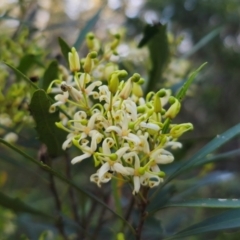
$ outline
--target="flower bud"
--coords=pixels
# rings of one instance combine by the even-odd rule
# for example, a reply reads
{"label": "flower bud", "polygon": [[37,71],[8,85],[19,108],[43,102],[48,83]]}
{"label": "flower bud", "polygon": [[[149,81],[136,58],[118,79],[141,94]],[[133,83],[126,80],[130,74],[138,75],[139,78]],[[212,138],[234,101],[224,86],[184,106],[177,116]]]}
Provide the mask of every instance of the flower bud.
{"label": "flower bud", "polygon": [[178,113],[179,113],[181,106],[180,102],[176,98],[172,97],[169,101],[171,102],[175,101],[174,102],[170,107],[165,114],[165,117],[168,118],[172,119],[175,118]]}
{"label": "flower bud", "polygon": [[119,77],[117,73],[113,73],[111,76],[110,81],[109,79],[109,83],[108,86],[109,84],[109,89],[112,94],[115,94],[117,92],[119,85]]}
{"label": "flower bud", "polygon": [[138,82],[139,81],[141,76],[137,73],[134,73],[131,79],[133,82]]}
{"label": "flower bud", "polygon": [[73,47],[72,46],[71,52],[68,53],[68,56],[70,69],[72,72],[76,72],[80,70],[80,65],[79,56],[75,48]]}
{"label": "flower bud", "polygon": [[119,86],[120,78],[123,78],[127,76],[127,72],[124,70],[120,70],[116,71],[111,75],[108,83],[110,92],[113,94],[115,94],[117,91]]}
{"label": "flower bud", "polygon": [[[132,91],[133,87],[133,82],[138,82],[140,78],[140,75],[136,73],[135,72],[132,77],[128,79],[126,83],[125,83],[123,88],[122,91],[121,91],[119,96],[123,99],[127,99],[130,95]],[[126,72],[127,71],[124,71],[123,73],[124,75],[126,74],[124,72]]]}
{"label": "flower bud", "polygon": [[193,125],[190,123],[185,123],[183,124],[179,124],[173,127],[170,131],[170,135],[174,138],[178,138],[184,133],[187,131],[191,130],[193,129]]}
{"label": "flower bud", "polygon": [[77,102],[79,102],[82,98],[82,93],[75,88],[71,86],[69,86],[68,89],[69,94],[73,99],[74,100]]}
{"label": "flower bud", "polygon": [[93,59],[97,57],[97,52],[93,51],[94,52],[90,52],[87,56],[84,63],[83,68],[85,73],[87,73],[91,72],[93,65]]}
{"label": "flower bud", "polygon": [[121,98],[125,100],[126,99],[130,96],[133,86],[132,80],[130,77],[125,84],[122,90],[119,95]]}
{"label": "flower bud", "polygon": [[161,171],[158,173],[158,175],[161,179],[162,178],[166,176],[165,172]]}
{"label": "flower bud", "polygon": [[100,45],[99,40],[95,38],[94,34],[90,32],[90,34],[89,32],[86,36],[86,43],[88,48],[93,51],[99,51],[100,47]]}
{"label": "flower bud", "polygon": [[157,113],[161,112],[162,108],[160,97],[158,97],[158,94],[155,94],[154,101],[153,106],[154,104],[154,112]]}
{"label": "flower bud", "polygon": [[115,38],[111,44],[110,47],[111,50],[115,50],[119,44],[120,42],[120,38],[121,38],[120,34],[115,34],[114,38],[115,36]]}
{"label": "flower bud", "polygon": [[114,71],[118,70],[118,66],[117,65],[112,63],[108,63],[105,67],[104,69],[103,76],[103,80],[108,80],[111,75]]}
{"label": "flower bud", "polygon": [[140,85],[139,84],[139,83],[134,82],[133,85],[133,89],[132,90],[133,94],[139,98],[143,96],[143,91]]}
{"label": "flower bud", "polygon": [[143,175],[145,172],[146,171],[145,167],[140,167],[138,170],[139,175]]}

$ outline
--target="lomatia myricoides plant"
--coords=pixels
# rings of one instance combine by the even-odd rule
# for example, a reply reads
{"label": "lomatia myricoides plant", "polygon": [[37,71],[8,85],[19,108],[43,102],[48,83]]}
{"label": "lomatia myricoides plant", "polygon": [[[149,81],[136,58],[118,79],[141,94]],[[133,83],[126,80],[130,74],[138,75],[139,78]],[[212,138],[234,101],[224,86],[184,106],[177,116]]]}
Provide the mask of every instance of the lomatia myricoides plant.
{"label": "lomatia myricoides plant", "polygon": [[134,195],[139,193],[142,186],[153,188],[163,182],[165,174],[161,169],[161,165],[170,163],[174,161],[174,157],[171,151],[182,146],[177,140],[183,133],[194,128],[191,123],[173,124],[172,120],[177,116],[181,108],[181,104],[179,99],[171,95],[171,91],[167,89],[161,89],[155,92],[149,92],[144,96],[142,86],[145,81],[137,72],[129,77],[127,71],[119,69],[118,64],[112,61],[112,56],[116,55],[117,49],[121,36],[117,33],[113,42],[105,47],[103,54],[99,54],[100,45],[98,39],[90,32],[85,39],[90,52],[82,60],[74,47],[69,54],[69,63],[71,74],[65,68],[61,78],[53,80],[48,89],[47,93],[54,93],[56,102],[50,106],[49,112],[54,112],[57,106],[61,106],[68,115],[60,114],[61,121],[55,124],[69,134],[61,146],[64,150],[69,149],[73,143],[80,151],[71,161],[72,165],[84,161],[90,161],[96,167],[96,171],[90,177],[90,181],[96,183],[99,187],[115,178],[121,181],[130,183]]}

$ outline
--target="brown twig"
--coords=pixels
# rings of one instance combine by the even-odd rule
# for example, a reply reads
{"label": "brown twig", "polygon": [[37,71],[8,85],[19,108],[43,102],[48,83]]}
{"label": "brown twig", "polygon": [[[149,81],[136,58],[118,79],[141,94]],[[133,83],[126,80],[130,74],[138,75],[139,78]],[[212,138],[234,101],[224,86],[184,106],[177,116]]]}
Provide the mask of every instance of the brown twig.
{"label": "brown twig", "polygon": [[135,198],[132,196],[131,195],[131,199],[127,210],[125,216],[125,220],[128,221],[128,219],[129,219],[135,203]]}
{"label": "brown twig", "polygon": [[[50,183],[49,184],[50,189],[53,196],[56,208],[58,214],[56,222],[56,226],[59,232],[62,236],[64,240],[68,240],[68,238],[64,230],[64,223],[61,214],[62,208],[61,203],[57,190],[55,183],[54,178],[52,174],[49,174]],[[38,153],[38,159],[51,167],[51,160],[48,154],[47,149],[45,145],[42,145]]]}
{"label": "brown twig", "polygon": [[61,202],[58,195],[56,187],[54,180],[53,175],[50,174],[49,176],[50,178],[50,189],[52,193],[54,198],[55,204],[58,214],[57,220],[56,223],[56,227],[58,228],[59,232],[65,240],[69,240],[68,239],[65,233],[64,229],[64,225],[62,217],[60,214],[62,209],[61,204]]}
{"label": "brown twig", "polygon": [[145,219],[147,215],[146,209],[148,204],[148,200],[147,197],[149,189],[150,188],[142,188],[142,197],[139,204],[138,205],[140,212],[140,216],[138,226],[136,228],[136,238],[134,239],[138,240],[141,240],[141,236]]}
{"label": "brown twig", "polygon": [[[92,240],[93,240],[97,239],[98,235],[99,232],[101,228],[105,221],[103,219],[104,215],[105,216],[104,214],[106,210],[105,206],[104,208],[103,206],[99,214],[97,222],[98,224],[95,229],[94,234],[92,238]],[[105,203],[107,203],[109,199],[109,198],[108,194],[105,194],[104,199],[103,199]]]}
{"label": "brown twig", "polygon": [[[81,227],[83,227],[83,225],[81,223],[80,218],[78,214],[78,208],[76,202],[75,195],[73,190],[70,186],[68,191],[71,205],[71,206],[73,217],[76,223]],[[73,179],[72,178],[71,171],[71,167],[69,157],[67,153],[65,154],[66,166],[66,175],[69,180]],[[83,238],[82,234],[83,234],[83,232],[81,233],[79,230],[78,234],[78,238],[81,239]]]}

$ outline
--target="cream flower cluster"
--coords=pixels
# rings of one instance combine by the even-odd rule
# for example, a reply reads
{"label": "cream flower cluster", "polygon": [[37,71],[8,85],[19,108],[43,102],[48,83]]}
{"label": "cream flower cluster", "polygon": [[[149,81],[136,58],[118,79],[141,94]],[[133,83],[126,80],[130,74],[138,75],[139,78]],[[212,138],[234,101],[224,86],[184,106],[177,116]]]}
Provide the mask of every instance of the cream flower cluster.
{"label": "cream flower cluster", "polygon": [[[162,89],[157,92],[151,92],[144,98],[141,86],[144,81],[139,74],[135,73],[126,80],[128,73],[124,70],[118,70],[118,66],[113,63],[109,63],[110,56],[114,53],[117,44],[112,44],[100,60],[98,59],[96,51],[91,51],[92,49],[96,50],[96,40],[93,35],[89,35],[87,41],[92,40],[92,45],[89,43],[90,52],[85,59],[80,60],[78,54],[73,47],[69,55],[69,63],[73,76],[68,77],[65,81],[61,80],[54,80],[49,87],[48,92],[56,92],[61,91],[55,96],[56,102],[50,108],[50,112],[55,111],[56,106],[61,106],[72,118],[70,119],[66,116],[62,116],[61,121],[55,124],[60,128],[68,132],[67,138],[61,147],[65,150],[73,144],[80,150],[80,154],[71,160],[72,165],[78,163],[84,160],[93,161],[98,171],[90,176],[90,180],[99,186],[103,183],[109,182],[114,176],[124,181],[132,183],[133,189],[133,194],[138,193],[141,186],[153,187],[158,185],[163,181],[164,173],[160,169],[159,165],[171,163],[174,159],[173,154],[168,150],[181,147],[181,143],[176,141],[178,137],[188,130],[192,129],[192,124],[188,123],[182,124],[169,124],[173,118],[175,118],[179,111],[181,106],[180,102],[170,94],[170,90]],[[114,41],[119,40],[118,35]],[[164,110],[164,106],[169,106],[165,109]]]}

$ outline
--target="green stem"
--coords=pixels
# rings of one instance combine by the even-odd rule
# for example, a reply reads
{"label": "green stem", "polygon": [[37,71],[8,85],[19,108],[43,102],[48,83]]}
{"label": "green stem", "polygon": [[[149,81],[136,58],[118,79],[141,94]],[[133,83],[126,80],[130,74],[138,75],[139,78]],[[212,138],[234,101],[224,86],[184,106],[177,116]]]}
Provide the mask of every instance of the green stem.
{"label": "green stem", "polygon": [[[116,213],[120,215],[120,216],[124,216],[123,215],[121,204],[121,200],[118,187],[119,180],[113,178],[111,182],[113,192],[113,196],[115,205]],[[119,232],[123,224],[122,223],[118,218],[117,223],[117,229],[119,229]]]}
{"label": "green stem", "polygon": [[2,143],[13,150],[14,151],[18,153],[30,161],[39,166],[44,171],[50,173],[70,186],[71,186],[79,192],[84,194],[97,203],[100,204],[107,209],[113,214],[119,218],[126,223],[130,230],[135,234],[135,230],[133,228],[122,216],[118,214],[101,201],[96,197],[75,184],[75,183],[68,179],[64,176],[61,173],[57,172],[47,165],[42,163],[42,162],[36,160],[27,154],[11,144],[5,141],[4,139],[0,138],[0,143]]}

